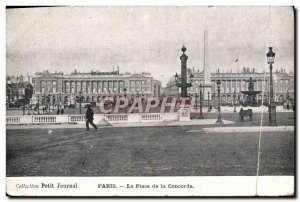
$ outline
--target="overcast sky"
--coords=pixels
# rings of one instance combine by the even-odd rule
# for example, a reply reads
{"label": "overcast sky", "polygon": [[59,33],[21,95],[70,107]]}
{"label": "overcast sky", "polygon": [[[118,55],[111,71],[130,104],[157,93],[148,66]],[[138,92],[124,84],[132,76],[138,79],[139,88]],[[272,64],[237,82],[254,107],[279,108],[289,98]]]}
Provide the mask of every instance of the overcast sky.
{"label": "overcast sky", "polygon": [[[221,69],[229,71],[244,67],[256,68],[260,71],[267,67],[265,55],[269,46],[273,46],[276,53],[274,68],[284,68],[289,71],[294,69],[294,20],[292,7],[54,7],[46,8],[7,9],[7,75],[33,74],[37,71],[43,71],[47,69],[51,71],[62,71],[68,74],[75,69],[82,71],[98,70],[103,71],[111,71],[113,67],[120,66],[120,71],[140,72],[147,71],[165,84],[176,72],[180,72],[180,62],[181,48],[184,43],[187,49],[186,53],[189,57],[188,62],[188,67],[203,70],[203,30],[208,29],[209,66],[211,70]],[[234,62],[238,58],[239,62]]]}

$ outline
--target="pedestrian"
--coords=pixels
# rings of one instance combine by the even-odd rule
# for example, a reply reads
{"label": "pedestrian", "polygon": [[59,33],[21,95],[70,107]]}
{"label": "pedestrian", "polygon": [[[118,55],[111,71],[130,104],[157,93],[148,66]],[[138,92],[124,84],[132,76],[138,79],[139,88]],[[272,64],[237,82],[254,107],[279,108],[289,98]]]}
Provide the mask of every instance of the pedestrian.
{"label": "pedestrian", "polygon": [[65,109],[61,108],[61,114],[64,114],[64,110]]}
{"label": "pedestrian", "polygon": [[93,123],[94,117],[93,118],[94,114],[94,113],[91,107],[91,105],[87,105],[86,118],[86,130],[89,131],[89,124],[91,124],[95,129],[96,130],[98,129],[96,125]]}

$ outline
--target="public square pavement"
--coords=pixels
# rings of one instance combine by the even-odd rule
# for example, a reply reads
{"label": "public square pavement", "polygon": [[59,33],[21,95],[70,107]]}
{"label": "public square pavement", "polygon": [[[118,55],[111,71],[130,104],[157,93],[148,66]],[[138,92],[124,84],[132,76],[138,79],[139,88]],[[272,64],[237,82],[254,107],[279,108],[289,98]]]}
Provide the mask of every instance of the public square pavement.
{"label": "public square pavement", "polygon": [[[253,113],[253,121],[250,121],[248,117],[246,117],[242,123],[240,120],[239,114],[238,112],[236,113],[221,113],[222,119],[231,121],[235,122],[234,126],[259,126],[262,124],[263,126],[268,126],[269,122],[269,116],[268,112],[264,112],[262,117],[261,116],[261,113]],[[292,110],[291,112],[277,112],[276,115],[276,122],[278,126],[294,126],[295,120],[295,114]],[[203,113],[204,119],[217,119],[218,114],[216,113],[209,113],[205,112],[207,113]],[[190,118],[194,119],[199,117],[199,113],[192,113]],[[232,125],[226,125],[228,126],[232,127]],[[261,118],[262,118],[262,119],[262,123],[261,122]]]}
{"label": "public square pavement", "polygon": [[[223,176],[256,175],[258,139],[260,133],[216,133],[212,134],[197,132],[193,133],[188,131],[201,129],[201,126],[182,126],[184,127],[105,128],[98,131],[91,130],[87,132],[83,129],[28,129],[20,130],[8,129],[6,136],[7,149],[6,158],[6,168],[7,176],[207,176]],[[294,162],[295,148],[293,132],[263,132],[261,138],[261,146],[260,175],[294,175]]]}

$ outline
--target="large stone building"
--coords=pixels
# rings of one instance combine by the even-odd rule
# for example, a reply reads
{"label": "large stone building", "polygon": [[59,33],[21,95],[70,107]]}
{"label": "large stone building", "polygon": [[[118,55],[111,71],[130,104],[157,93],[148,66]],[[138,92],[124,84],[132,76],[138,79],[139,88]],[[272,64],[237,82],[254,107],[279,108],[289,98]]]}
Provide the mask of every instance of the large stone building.
{"label": "large stone building", "polygon": [[25,76],[22,75],[18,76],[7,76],[6,79],[6,102],[9,103],[13,103],[20,100],[21,98],[22,100],[25,94],[25,89],[28,85],[31,89],[32,88],[31,81],[31,76]]}
{"label": "large stone building", "polygon": [[[245,99],[245,95],[240,92],[243,91],[248,91],[248,81],[250,77],[256,81],[254,85],[254,90],[263,92],[257,95],[257,101],[267,103],[269,98],[268,94],[269,92],[269,72],[264,73],[255,71],[255,69],[244,68],[240,71],[234,72],[222,72],[218,70],[214,72],[211,72],[211,92],[210,99],[216,102],[217,94],[217,90],[216,81],[219,80],[221,81],[221,103],[232,103],[235,94],[237,100],[242,101]],[[275,102],[284,102],[288,96],[292,103],[294,100],[294,73],[292,72],[287,73],[285,70],[281,69],[282,70],[276,70],[273,72],[274,94]],[[188,75],[193,72],[194,78],[192,84],[193,86],[187,90],[190,96],[199,96],[200,89],[199,88],[200,83],[204,84],[203,83],[203,71],[194,71],[189,68]],[[167,85],[165,89],[164,94],[169,95],[176,96],[180,95],[180,88],[176,87],[176,83],[174,78],[171,78]]]}
{"label": "large stone building", "polygon": [[110,72],[105,72],[93,71],[84,73],[75,71],[70,74],[64,74],[61,72],[52,73],[48,71],[37,73],[33,80],[34,93],[35,97],[50,96],[55,98],[55,103],[60,103],[64,104],[68,103],[71,104],[75,102],[76,97],[82,96],[83,102],[97,102],[106,96],[124,96],[126,91],[126,96],[130,97],[133,96],[159,96],[161,92],[161,82],[153,78],[150,73],[145,72],[132,74],[128,72],[121,74],[119,70]]}

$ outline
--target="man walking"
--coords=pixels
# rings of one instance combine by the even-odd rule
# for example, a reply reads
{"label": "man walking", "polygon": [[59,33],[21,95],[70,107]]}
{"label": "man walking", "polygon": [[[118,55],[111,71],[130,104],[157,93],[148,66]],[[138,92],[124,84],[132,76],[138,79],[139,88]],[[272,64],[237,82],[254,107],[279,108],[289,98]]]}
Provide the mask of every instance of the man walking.
{"label": "man walking", "polygon": [[87,105],[86,118],[86,130],[89,131],[89,124],[91,124],[95,129],[96,130],[97,130],[97,126],[93,123],[94,117],[93,118],[94,114],[93,111],[91,107],[91,105]]}

